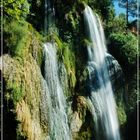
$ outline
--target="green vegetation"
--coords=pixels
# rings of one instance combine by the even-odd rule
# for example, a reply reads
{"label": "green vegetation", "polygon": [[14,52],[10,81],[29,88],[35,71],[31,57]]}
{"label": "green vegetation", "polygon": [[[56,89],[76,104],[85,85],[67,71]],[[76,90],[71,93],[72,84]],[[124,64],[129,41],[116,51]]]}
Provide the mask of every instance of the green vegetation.
{"label": "green vegetation", "polygon": [[[51,4],[54,4],[56,28],[58,29],[57,34],[54,30],[51,34],[45,35],[44,30],[44,1],[38,0],[3,0],[4,20],[4,50],[6,67],[3,76],[5,82],[4,97],[7,102],[12,102],[14,106],[15,115],[19,115],[16,111],[16,106],[20,101],[24,100],[25,104],[23,102],[27,115],[21,114],[25,117],[20,120],[23,124],[25,119],[27,124],[26,124],[24,129],[26,130],[25,135],[30,135],[33,140],[32,135],[27,133],[29,132],[27,129],[33,118],[41,112],[38,111],[35,115],[33,112],[36,108],[41,109],[39,107],[41,91],[40,79],[41,75],[41,68],[43,56],[42,48],[42,42],[47,42],[52,41],[56,43],[58,61],[64,64],[66,68],[68,80],[68,90],[66,96],[73,102],[73,98],[77,95],[86,96],[85,87],[86,81],[88,74],[86,67],[87,57],[87,50],[86,46],[90,46],[90,41],[86,38],[85,33],[83,15],[83,11],[86,5],[92,7],[93,11],[99,14],[103,24],[107,38],[109,52],[116,58],[121,65],[124,72],[127,96],[126,107],[123,103],[124,101],[120,99],[119,95],[116,96],[117,106],[117,111],[119,118],[120,125],[124,127],[128,123],[128,119],[136,109],[137,92],[136,81],[137,78],[136,71],[137,56],[139,52],[137,52],[137,45],[138,39],[136,36],[136,30],[133,35],[130,29],[126,31],[127,26],[126,15],[122,14],[115,16],[113,5],[111,0],[63,0],[51,1]],[[90,139],[94,133],[91,131],[93,126],[89,126],[94,122],[90,122],[91,118],[90,113],[89,114],[84,110],[82,105],[77,103],[80,107],[79,112],[83,124],[79,132],[77,132],[77,139],[81,140]],[[17,116],[13,119],[17,119]],[[127,127],[132,127],[128,125]],[[30,128],[31,132],[32,128]]]}
{"label": "green vegetation", "polygon": [[19,1],[13,0],[5,0],[3,1],[4,13],[4,18],[7,18],[9,20],[13,19],[17,20],[24,19],[26,18],[28,13],[29,13],[29,4],[27,0],[17,0]]}
{"label": "green vegetation", "polygon": [[25,52],[26,42],[28,45],[28,41],[30,42],[28,27],[28,24],[27,23],[22,21],[23,22],[19,22],[13,21],[10,23],[5,25],[4,30],[4,37],[5,35],[4,43],[5,49],[4,47],[4,52],[7,53],[8,53],[13,56],[23,56],[24,50]]}
{"label": "green vegetation", "polygon": [[45,0],[28,0],[28,1],[30,5],[30,11],[27,17],[27,21],[32,24],[32,25],[37,31],[42,32],[40,31],[44,30],[44,22],[45,14],[44,16],[45,6],[44,7]]}
{"label": "green vegetation", "polygon": [[138,11],[140,11],[140,7],[137,0],[120,0],[119,2],[119,6],[126,9],[126,21],[128,26],[128,17],[131,16],[135,17],[139,17],[140,15]]}
{"label": "green vegetation", "polygon": [[[13,57],[17,57],[17,59],[22,60],[26,57],[27,57],[28,52],[29,54],[30,52],[32,56],[37,58],[35,58],[38,64],[41,65],[42,61],[42,47],[38,48],[38,46],[42,46],[41,35],[38,34],[32,26],[28,23],[24,21],[13,21],[9,23],[6,20],[6,25],[4,27],[4,53],[7,53]],[[38,56],[35,55],[38,54]]]}
{"label": "green vegetation", "polygon": [[110,14],[110,19],[108,20],[106,26],[105,24],[105,29],[107,37],[111,34],[114,33],[125,33],[126,32],[125,28],[126,30],[126,26],[125,15],[124,14],[120,14],[118,17],[114,17],[114,15],[112,15],[112,18]]}
{"label": "green vegetation", "polygon": [[117,109],[118,117],[120,125],[124,125],[126,123],[127,119],[126,112],[125,111],[125,107],[123,103],[122,102],[118,102],[117,105]]}
{"label": "green vegetation", "polygon": [[6,98],[9,100],[10,98],[10,101],[11,99],[16,106],[16,103],[20,101],[22,98],[24,94],[22,90],[23,89],[19,87],[16,82],[14,83],[7,83],[11,85],[7,85],[7,92],[8,90],[7,96],[11,96]]}
{"label": "green vegetation", "polygon": [[75,69],[75,55],[74,54],[70,49],[67,43],[64,43],[63,45],[62,52],[62,56],[63,54],[62,58],[67,70],[68,75],[69,79],[69,83],[71,88],[74,88],[76,84]]}
{"label": "green vegetation", "polygon": [[138,51],[137,53],[137,40],[136,36],[135,36],[131,33],[126,34],[124,33],[113,33],[112,35],[111,33],[109,40],[110,38],[110,45],[112,52],[117,59],[118,57],[119,62],[121,62],[131,66],[134,65],[136,65],[137,55]]}

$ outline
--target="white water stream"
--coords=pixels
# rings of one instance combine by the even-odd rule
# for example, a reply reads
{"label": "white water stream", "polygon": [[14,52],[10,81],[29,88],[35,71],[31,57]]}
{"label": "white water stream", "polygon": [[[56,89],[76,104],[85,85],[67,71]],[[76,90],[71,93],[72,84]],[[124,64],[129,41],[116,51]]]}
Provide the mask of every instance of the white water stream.
{"label": "white water stream", "polygon": [[89,6],[87,6],[84,11],[84,18],[86,30],[87,35],[91,43],[90,44],[87,48],[88,50],[88,64],[87,66],[89,74],[89,80],[90,98],[91,102],[95,109],[95,112],[93,112],[93,116],[95,119],[96,139],[99,140],[120,140],[119,128],[116,110],[116,106],[115,101],[113,96],[113,92],[110,79],[109,76],[107,65],[105,59],[107,52],[106,46],[105,43],[105,39],[102,25],[97,15],[94,14],[92,10]]}
{"label": "white water stream", "polygon": [[71,134],[68,123],[68,119],[66,111],[66,102],[61,85],[60,84],[58,73],[58,65],[56,51],[56,47],[54,43],[46,43],[44,46],[44,52],[45,62],[44,68],[45,78],[47,85],[47,90],[48,90],[46,94],[48,104],[48,108],[49,130],[50,140],[71,140]]}

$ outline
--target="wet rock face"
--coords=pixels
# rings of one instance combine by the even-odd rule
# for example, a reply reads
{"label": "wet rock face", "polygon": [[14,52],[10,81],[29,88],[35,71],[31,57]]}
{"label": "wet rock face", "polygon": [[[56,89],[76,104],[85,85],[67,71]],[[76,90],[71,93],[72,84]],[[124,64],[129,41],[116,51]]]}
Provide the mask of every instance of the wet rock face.
{"label": "wet rock face", "polygon": [[[83,93],[84,91],[84,95],[88,95],[86,94],[91,92],[89,91],[96,91],[100,88],[99,79],[97,78],[97,74],[98,70],[96,64],[97,63],[92,62],[88,62],[87,66],[84,70],[81,76],[79,82],[80,80],[81,89]],[[109,75],[112,85],[114,91],[117,91],[119,89],[123,89],[124,87],[124,78],[122,69],[118,62],[112,55],[108,54],[107,53],[104,61],[106,62],[108,70]]]}
{"label": "wet rock face", "polygon": [[93,62],[89,62],[88,65],[87,70],[88,68],[88,73],[89,73],[88,77],[86,81],[86,87],[88,92],[89,90],[89,93],[92,93],[90,91],[97,91],[100,87],[99,81],[97,75],[97,71],[98,71],[95,63]]}
{"label": "wet rock face", "polygon": [[63,63],[59,63],[59,75],[60,83],[62,87],[63,91],[66,96],[71,96],[69,92],[68,81],[67,72],[64,64]]}
{"label": "wet rock face", "polygon": [[116,92],[117,89],[124,88],[124,81],[125,83],[124,79],[123,72],[121,67],[117,60],[111,55],[110,54],[106,54],[106,56],[105,60],[107,64],[108,68],[109,74],[113,88]]}

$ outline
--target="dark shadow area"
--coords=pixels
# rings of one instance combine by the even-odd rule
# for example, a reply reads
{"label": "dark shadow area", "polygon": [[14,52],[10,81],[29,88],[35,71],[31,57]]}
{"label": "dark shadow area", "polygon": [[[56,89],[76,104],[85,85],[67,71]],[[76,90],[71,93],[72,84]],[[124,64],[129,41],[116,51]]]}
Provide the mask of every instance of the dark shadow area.
{"label": "dark shadow area", "polygon": [[85,121],[84,121],[83,125],[82,125],[80,130],[79,133],[84,132],[84,134],[82,138],[84,138],[86,140],[95,140],[95,133],[92,133],[96,131],[94,129],[93,125],[94,127],[93,117],[89,111],[86,111]]}
{"label": "dark shadow area", "polygon": [[134,112],[132,112],[127,115],[128,117],[127,118],[127,122],[125,126],[125,133],[124,137],[125,135],[124,140],[137,140],[137,107],[134,107],[136,108],[132,111]]}
{"label": "dark shadow area", "polygon": [[6,84],[4,78],[3,79],[3,91],[4,95],[3,104],[3,115],[2,113],[3,117],[3,140],[16,140],[17,138],[16,130],[18,123],[16,120],[16,116],[14,112],[13,111],[14,106],[12,101],[8,100],[8,102],[5,97],[6,88]]}

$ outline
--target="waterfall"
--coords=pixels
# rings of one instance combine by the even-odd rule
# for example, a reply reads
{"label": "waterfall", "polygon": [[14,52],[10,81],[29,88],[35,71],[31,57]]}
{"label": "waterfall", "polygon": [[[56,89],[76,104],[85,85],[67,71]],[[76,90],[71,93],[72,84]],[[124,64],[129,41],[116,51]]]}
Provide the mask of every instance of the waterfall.
{"label": "waterfall", "polygon": [[90,41],[91,42],[87,48],[88,54],[88,61],[87,68],[89,73],[88,82],[88,91],[90,91],[90,95],[89,97],[94,107],[95,112],[93,112],[93,116],[95,119],[95,124],[96,134],[97,140],[120,140],[119,128],[116,110],[116,106],[113,94],[111,83],[108,72],[109,70],[107,66],[107,61],[106,57],[107,55],[107,51],[105,43],[105,39],[102,25],[97,15],[93,13],[90,7],[88,6],[87,5],[84,11],[84,18],[86,30],[87,35]]}
{"label": "waterfall", "polygon": [[[58,72],[59,69],[58,68],[57,55],[55,43],[48,43],[44,44],[44,73],[45,81],[43,85],[44,86],[46,91],[45,94],[44,96],[43,94],[44,99],[42,99],[46,105],[42,105],[46,107],[46,112],[44,112],[47,122],[48,120],[49,130],[49,138],[48,136],[47,140],[71,140],[71,134],[68,123],[68,120],[66,108],[66,101],[65,97],[63,93],[63,89],[60,83]],[[54,0],[50,1],[51,0],[45,0],[45,19],[44,26],[45,34],[49,34],[55,31],[55,19]],[[47,111],[47,115],[46,113]]]}
{"label": "waterfall", "polygon": [[49,126],[49,134],[50,136],[49,140],[69,140],[71,139],[71,135],[68,123],[68,119],[66,111],[66,102],[61,85],[59,80],[58,71],[58,64],[57,60],[56,47],[54,43],[46,43],[44,46],[44,60],[45,58],[44,65],[44,75],[46,82],[45,86],[46,86],[47,94],[46,96],[48,104],[48,110],[45,110],[48,112],[48,116],[49,122],[48,120]]}
{"label": "waterfall", "polygon": [[54,0],[50,1],[51,0],[45,0],[45,14],[44,25],[44,29],[45,33],[49,33],[53,31],[55,27],[55,12],[53,2],[54,4]]}

